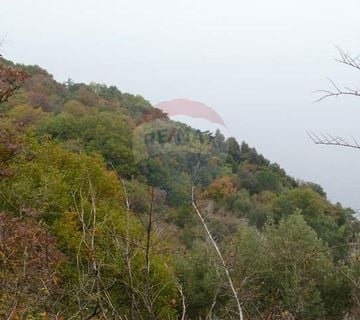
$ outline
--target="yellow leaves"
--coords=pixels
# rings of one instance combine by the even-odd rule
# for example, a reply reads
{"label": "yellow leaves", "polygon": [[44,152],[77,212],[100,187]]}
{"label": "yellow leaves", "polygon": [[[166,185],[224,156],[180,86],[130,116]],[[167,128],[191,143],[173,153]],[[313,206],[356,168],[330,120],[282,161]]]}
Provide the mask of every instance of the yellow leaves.
{"label": "yellow leaves", "polygon": [[281,314],[281,318],[284,319],[288,319],[290,315],[290,313],[289,312],[285,310],[286,311],[282,311]]}
{"label": "yellow leaves", "polygon": [[33,108],[32,106],[25,104],[20,104],[22,105],[18,105],[14,106],[8,114],[10,118],[11,118],[22,124],[33,124],[37,122],[44,117],[45,117],[45,113],[39,108]]}
{"label": "yellow leaves", "polygon": [[78,249],[80,238],[81,240],[81,233],[79,230],[78,220],[78,216],[76,212],[70,211],[64,213],[59,219],[54,222],[53,227],[54,232],[56,233],[60,240],[60,245],[67,248],[68,250],[75,251]]}
{"label": "yellow leaves", "polygon": [[274,193],[270,191],[263,191],[258,194],[254,195],[254,198],[255,196],[257,202],[262,204],[270,208],[273,200],[277,198],[277,195]]}
{"label": "yellow leaves", "polygon": [[177,302],[174,298],[172,299],[171,299],[169,303],[171,307],[175,308],[177,306]]}
{"label": "yellow leaves", "polygon": [[78,117],[83,116],[87,113],[88,113],[88,109],[85,105],[80,102],[76,100],[69,100],[64,104],[63,109],[64,112],[71,114]]}

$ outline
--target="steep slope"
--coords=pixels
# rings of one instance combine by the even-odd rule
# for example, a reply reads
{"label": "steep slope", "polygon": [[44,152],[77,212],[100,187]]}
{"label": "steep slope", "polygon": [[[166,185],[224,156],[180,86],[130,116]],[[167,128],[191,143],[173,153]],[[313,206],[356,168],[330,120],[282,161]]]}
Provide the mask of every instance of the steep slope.
{"label": "steep slope", "polygon": [[[352,210],[330,203],[320,186],[295,180],[244,142],[240,144],[233,138],[225,139],[221,133],[201,132],[182,123],[173,121],[141,97],[121,92],[116,87],[97,84],[58,83],[44,70],[37,66],[22,66],[2,59],[2,64],[23,70],[31,76],[18,93],[0,106],[1,177],[0,186],[0,207],[3,229],[13,224],[18,233],[27,225],[32,228],[24,237],[34,250],[16,252],[0,250],[0,265],[7,276],[0,278],[7,290],[1,293],[0,306],[6,316],[15,304],[18,315],[39,315],[45,312],[51,317],[58,313],[67,318],[75,314],[82,318],[125,315],[133,319],[175,319],[181,315],[181,292],[188,298],[188,317],[195,320],[210,313],[214,296],[218,298],[214,313],[221,317],[233,308],[228,290],[221,280],[223,272],[207,247],[202,228],[191,208],[191,187],[196,186],[199,203],[214,236],[224,251],[232,270],[249,319],[262,318],[272,312],[280,314],[287,312],[301,319],[311,319],[314,314],[338,319],[352,307],[352,289],[347,278],[335,276],[340,265],[348,275],[354,270],[351,259],[358,226]],[[21,279],[20,293],[15,295],[19,270],[6,264],[5,260],[18,265],[25,262],[29,253],[34,260]],[[52,271],[38,275],[43,285],[27,287],[27,279],[42,267]],[[50,264],[46,255],[50,241],[54,264]],[[26,301],[31,296],[31,308],[26,308]],[[16,247],[16,239],[5,248]],[[299,296],[301,307],[297,305],[295,296]]]}

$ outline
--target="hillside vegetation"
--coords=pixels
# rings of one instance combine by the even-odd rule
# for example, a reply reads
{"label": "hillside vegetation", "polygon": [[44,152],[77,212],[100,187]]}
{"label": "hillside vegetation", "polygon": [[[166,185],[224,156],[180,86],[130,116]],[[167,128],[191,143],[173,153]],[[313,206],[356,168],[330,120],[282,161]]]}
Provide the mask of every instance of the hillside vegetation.
{"label": "hillside vegetation", "polygon": [[[246,319],[339,319],[360,317],[358,223],[352,210],[329,202],[323,189],[318,185],[293,179],[278,164],[272,163],[244,142],[239,143],[233,138],[225,138],[220,131],[213,133],[196,130],[182,123],[171,120],[142,97],[124,93],[115,87],[94,83],[88,85],[71,81],[59,83],[46,71],[37,66],[23,66],[1,59],[1,70],[21,70],[27,75],[20,80],[22,86],[0,102],[0,315],[1,319],[217,319],[239,319],[235,303],[223,268],[193,208],[194,199],[222,253],[231,276]],[[6,86],[10,73],[0,72],[1,93]]]}

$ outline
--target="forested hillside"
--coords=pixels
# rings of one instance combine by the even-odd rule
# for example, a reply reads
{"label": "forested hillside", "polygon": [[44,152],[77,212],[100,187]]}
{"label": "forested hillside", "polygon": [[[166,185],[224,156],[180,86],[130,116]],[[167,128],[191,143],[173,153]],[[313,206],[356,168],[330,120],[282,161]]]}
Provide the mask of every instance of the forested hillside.
{"label": "forested hillside", "polygon": [[[359,293],[360,279],[359,225],[352,210],[329,202],[323,189],[318,185],[291,178],[278,164],[272,163],[244,142],[225,137],[220,133],[201,132],[181,123],[171,120],[142,97],[122,92],[116,87],[96,83],[84,84],[71,81],[59,83],[46,71],[37,66],[24,66],[2,59],[0,69],[0,311],[1,319],[227,319],[239,319],[238,310],[226,276],[229,272],[243,311],[244,319],[345,319],[360,319]],[[222,253],[227,269],[222,265],[205,229],[206,225]],[[204,225],[194,209],[194,203],[205,221]]]}

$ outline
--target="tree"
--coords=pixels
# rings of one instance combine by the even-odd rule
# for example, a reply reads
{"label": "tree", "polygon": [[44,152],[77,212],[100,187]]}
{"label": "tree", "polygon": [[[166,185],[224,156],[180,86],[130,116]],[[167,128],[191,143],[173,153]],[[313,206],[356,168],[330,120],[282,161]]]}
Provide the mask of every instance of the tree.
{"label": "tree", "polygon": [[[274,226],[268,226],[265,232],[265,236],[267,240],[266,249],[269,253],[269,266],[273,271],[269,273],[269,277],[266,281],[269,290],[273,291],[274,305],[279,306],[281,311],[288,312],[297,318],[304,319],[329,319],[329,317],[336,319],[342,319],[346,311],[347,299],[341,303],[335,305],[336,293],[332,296],[333,302],[328,297],[327,284],[335,278],[339,276],[332,262],[332,259],[324,244],[318,238],[315,231],[306,223],[303,216],[297,213],[286,218],[282,219],[278,227]],[[345,292],[348,288],[346,282],[342,280],[342,287],[340,292]],[[337,298],[343,299],[342,295]]]}
{"label": "tree", "polygon": [[[22,70],[19,70],[9,66],[5,65],[3,61],[0,61],[0,104],[7,102],[10,97],[16,94],[16,93],[21,87],[24,83],[26,79],[30,78],[29,74]],[[0,60],[2,59],[0,55]]]}
{"label": "tree", "polygon": [[206,244],[196,241],[194,244],[192,249],[185,255],[180,255],[177,260],[177,271],[179,275],[179,279],[183,286],[186,299],[190,303],[187,307],[187,316],[191,319],[213,319],[209,316],[216,314],[219,309],[224,306],[224,299],[219,299],[220,291],[224,295],[224,290],[223,285],[217,273],[218,271],[217,263],[215,263],[212,251]]}
{"label": "tree", "polygon": [[348,252],[348,248],[344,245],[351,239],[352,233],[352,229],[349,217],[349,213],[341,207],[334,206],[312,189],[308,187],[302,188],[294,189],[282,194],[273,200],[271,210],[275,222],[279,221],[283,218],[294,214],[299,211],[307,223],[316,231],[318,235],[324,242],[330,246],[340,246],[333,251],[333,253],[337,259],[341,258],[345,258]]}
{"label": "tree", "polygon": [[236,187],[234,183],[231,178],[232,177],[225,176],[224,177],[220,177],[212,182],[208,189],[208,195],[212,198],[218,201],[226,199],[228,199],[235,194],[236,190]]}
{"label": "tree", "polygon": [[296,213],[288,217],[283,218],[278,225],[268,224],[263,233],[246,225],[241,225],[231,244],[227,248],[226,254],[235,284],[240,290],[244,308],[249,319],[342,319],[349,305],[350,295],[350,288],[344,277],[340,277],[340,274],[332,260],[329,249],[317,236],[314,230],[307,224],[302,215]]}

